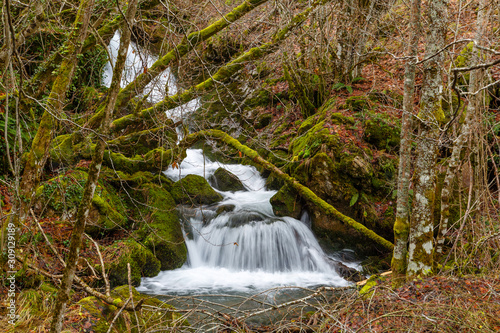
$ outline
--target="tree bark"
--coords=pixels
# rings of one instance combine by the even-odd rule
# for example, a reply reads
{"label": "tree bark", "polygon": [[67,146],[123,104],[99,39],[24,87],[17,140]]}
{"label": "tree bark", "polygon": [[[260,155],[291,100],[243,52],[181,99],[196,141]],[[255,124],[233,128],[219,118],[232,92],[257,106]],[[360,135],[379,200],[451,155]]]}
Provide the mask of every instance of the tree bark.
{"label": "tree bark", "polygon": [[109,131],[111,117],[119,90],[123,70],[130,41],[131,33],[129,27],[135,15],[138,0],[130,0],[122,30],[122,34],[116,63],[113,72],[113,76],[106,103],[104,119],[101,130],[102,138],[98,141],[96,150],[91,163],[89,167],[88,176],[84,189],[82,199],[77,209],[76,218],[71,237],[69,252],[64,271],[60,289],[58,293],[53,318],[51,325],[51,332],[56,333],[61,332],[64,315],[71,288],[75,275],[83,235],[87,218],[90,211],[90,207],[101,169],[106,144],[104,140]]}
{"label": "tree bark", "polygon": [[242,144],[237,140],[221,130],[204,130],[188,135],[180,144],[181,147],[188,147],[200,140],[204,140],[208,138],[220,141],[238,150],[266,169],[274,173],[287,184],[293,188],[306,200],[329,216],[337,219],[355,229],[362,234],[373,241],[381,245],[385,248],[392,251],[394,247],[393,244],[355,220],[341,213],[332,206],[318,196],[307,187],[301,184],[295,179],[282,171],[271,163],[263,159],[257,152]]}
{"label": "tree bark", "polygon": [[24,170],[21,181],[21,201],[20,206],[17,211],[17,216],[21,221],[26,218],[35,190],[39,183],[48,155],[50,145],[58,124],[57,118],[63,118],[63,108],[66,95],[72,79],[77,60],[77,56],[81,51],[82,44],[85,40],[90,20],[94,0],[82,0],[74,23],[73,30],[64,46],[67,56],[62,61],[58,70],[58,74],[54,82],[47,102],[46,109],[42,116],[37,132],[32,143],[30,152],[28,154]]}
{"label": "tree bark", "polygon": [[405,72],[403,110],[401,124],[400,146],[398,176],[396,219],[394,225],[394,232],[395,246],[391,265],[392,271],[396,274],[406,274],[408,238],[410,229],[409,218],[409,196],[411,161],[411,129],[414,104],[414,98],[415,76],[419,37],[421,29],[420,26],[420,14],[421,0],[413,0],[411,4],[410,31],[410,35],[409,56],[412,58],[406,63]]}
{"label": "tree bark", "polygon": [[[460,155],[471,133],[472,123],[475,115],[478,111],[483,94],[475,94],[470,96],[466,111],[466,118],[458,136],[455,140],[453,146],[452,154],[449,160],[441,194],[441,209],[439,229],[436,237],[435,246],[435,253],[434,260],[437,260],[443,251],[443,247],[448,230],[450,211],[450,201],[453,191],[452,187],[460,164]],[[468,66],[476,66],[481,62],[480,51],[476,43],[480,43],[484,36],[484,31],[488,23],[490,8],[485,0],[480,0],[479,5],[479,9],[476,24],[476,28],[475,41],[471,53],[471,62]],[[483,69],[470,71],[469,92],[475,92],[479,90],[481,81],[484,74]]]}
{"label": "tree bark", "polygon": [[438,54],[426,62],[424,70],[424,77],[419,116],[419,138],[417,142],[415,169],[413,177],[414,185],[414,193],[409,240],[409,251],[407,271],[407,276],[424,276],[432,273],[433,261],[433,240],[434,218],[433,214],[434,206],[435,189],[434,185],[436,173],[435,168],[437,160],[438,144],[440,133],[440,123],[444,121],[444,115],[441,103],[441,94],[443,90],[443,83],[440,71],[443,64],[443,55],[441,51],[445,45],[448,0],[431,0],[428,4],[428,13],[429,30],[426,40],[426,56]]}

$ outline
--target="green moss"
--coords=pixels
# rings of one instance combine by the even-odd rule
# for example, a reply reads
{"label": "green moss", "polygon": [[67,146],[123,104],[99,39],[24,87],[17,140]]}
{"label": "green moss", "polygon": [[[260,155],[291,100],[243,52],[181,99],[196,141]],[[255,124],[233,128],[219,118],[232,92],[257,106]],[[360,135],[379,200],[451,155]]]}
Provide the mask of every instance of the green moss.
{"label": "green moss", "polygon": [[137,235],[140,236],[144,243],[152,252],[160,262],[162,270],[172,269],[180,267],[187,260],[187,250],[185,245],[179,218],[176,208],[176,203],[168,191],[159,185],[151,184],[145,184],[140,191],[140,195],[146,204],[148,215],[146,220],[141,226]]}
{"label": "green moss", "polygon": [[365,298],[369,298],[373,295],[374,291],[374,288],[379,284],[380,280],[378,275],[372,275],[358,293]]}
{"label": "green moss", "polygon": [[280,216],[289,216],[298,219],[300,218],[303,207],[302,201],[296,191],[289,187],[290,186],[285,185],[273,196],[271,197],[270,202],[272,206],[275,215]]}
{"label": "green moss", "polygon": [[[137,326],[141,325],[141,331],[156,327],[160,325],[164,327],[171,327],[177,325],[188,326],[187,321],[181,319],[179,323],[180,315],[174,311],[173,307],[153,297],[142,295],[132,288],[133,303],[137,304],[142,301],[142,305],[165,309],[171,311],[136,311],[134,314],[123,311],[114,323],[114,330],[120,332],[139,332]],[[81,307],[81,311],[84,315],[88,314],[89,320],[92,326],[91,331],[98,333],[103,333],[107,332],[111,323],[119,310],[117,306],[107,304],[94,297],[87,297],[80,300],[77,304]],[[111,296],[117,300],[125,300],[129,298],[129,288],[126,284],[111,290]]]}
{"label": "green moss", "polygon": [[393,149],[399,146],[400,142],[400,128],[389,123],[383,119],[379,117],[375,117],[372,119],[368,119],[364,124],[364,132],[363,139],[368,142],[372,144],[379,149]]}
{"label": "green moss", "polygon": [[317,123],[317,119],[316,115],[314,115],[307,118],[307,119],[303,121],[298,130],[297,133],[300,135],[306,132],[310,129]]}
{"label": "green moss", "polygon": [[237,176],[227,170],[222,168],[218,168],[210,178],[210,180],[215,188],[221,191],[229,191],[233,192],[240,191],[244,191],[245,189],[244,185],[240,181]]}
{"label": "green moss", "polygon": [[174,184],[171,190],[171,194],[177,203],[186,204],[212,204],[220,201],[224,198],[220,194],[214,191],[203,177],[195,175],[189,175]]}
{"label": "green moss", "polygon": [[294,156],[298,156],[300,158],[307,158],[314,155],[319,149],[323,145],[325,145],[327,150],[338,149],[339,138],[337,134],[330,134],[330,130],[324,127],[325,123],[326,122],[322,121],[314,126],[310,129],[304,134],[298,137],[293,140],[290,146],[290,150]]}
{"label": "green moss", "polygon": [[113,286],[128,284],[128,271],[127,264],[130,263],[131,269],[131,278],[133,287],[140,285],[141,277],[152,277],[158,275],[161,265],[159,260],[154,256],[150,250],[132,239],[128,239],[128,240],[116,242],[112,245],[112,249],[116,249],[117,256],[108,266],[108,273],[110,284]]}
{"label": "green moss", "polygon": [[[37,188],[35,196],[35,210],[42,212],[45,216],[49,216],[65,214],[73,215],[82,199],[84,187],[88,176],[86,172],[79,170],[73,170],[71,172],[54,177]],[[87,233],[96,234],[105,231],[110,231],[123,226],[127,223],[126,213],[123,204],[114,191],[113,187],[102,185],[105,184],[101,181],[96,188],[93,199],[88,221],[85,229]]]}
{"label": "green moss", "polygon": [[365,96],[351,96],[346,99],[346,102],[345,107],[349,109],[356,112],[360,112],[364,110],[369,108],[369,98]]}
{"label": "green moss", "polygon": [[256,121],[254,126],[256,130],[257,129],[261,129],[267,126],[271,123],[273,117],[272,114],[266,113],[261,115],[260,115]]}

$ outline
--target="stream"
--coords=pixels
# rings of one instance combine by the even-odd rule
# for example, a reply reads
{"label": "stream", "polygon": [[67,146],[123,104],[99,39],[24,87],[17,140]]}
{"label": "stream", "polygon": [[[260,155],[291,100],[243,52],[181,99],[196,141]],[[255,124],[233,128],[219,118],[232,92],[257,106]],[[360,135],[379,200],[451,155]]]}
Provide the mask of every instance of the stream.
{"label": "stream", "polygon": [[[244,301],[246,307],[256,307],[264,304],[277,304],[302,296],[313,288],[324,286],[342,287],[350,284],[336,273],[335,264],[339,259],[339,253],[324,253],[312,232],[308,215],[304,214],[300,220],[289,217],[275,217],[269,200],[277,192],[266,189],[265,180],[254,167],[234,164],[225,164],[210,160],[204,156],[201,149],[188,149],[186,157],[177,169],[170,168],[163,173],[175,182],[188,174],[195,174],[209,179],[220,166],[236,175],[245,187],[244,191],[230,192],[216,191],[223,195],[223,201],[215,205],[195,208],[179,207],[182,218],[184,234],[188,252],[188,260],[181,268],[169,271],[163,271],[156,277],[144,278],[137,290],[142,293],[154,295],[174,303],[170,296],[184,297],[198,295],[229,306],[249,297],[254,299],[250,302]],[[122,88],[144,70],[144,66],[150,67],[157,58],[131,42],[127,58],[126,72],[122,81]],[[174,77],[168,69],[149,85],[143,94],[149,94],[148,100],[153,103],[160,101],[167,94],[174,94],[178,91]],[[168,112],[168,116],[176,120],[197,109],[201,102],[195,100]],[[120,35],[118,31],[110,42],[109,51],[113,64],[118,49]],[[103,77],[103,85],[109,86],[112,74],[112,65],[107,63]],[[359,270],[359,263],[352,261],[343,263]],[[222,206],[230,208],[217,215],[217,209]],[[178,302],[174,306],[181,307]]]}

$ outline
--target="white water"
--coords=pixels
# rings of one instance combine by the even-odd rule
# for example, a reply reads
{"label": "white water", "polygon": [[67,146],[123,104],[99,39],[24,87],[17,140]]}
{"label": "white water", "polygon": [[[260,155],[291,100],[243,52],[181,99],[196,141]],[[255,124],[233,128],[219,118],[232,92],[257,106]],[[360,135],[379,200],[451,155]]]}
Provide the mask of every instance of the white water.
{"label": "white water", "polygon": [[[128,49],[124,72],[122,76],[121,85],[122,88],[134,80],[139,74],[143,73],[146,68],[150,68],[158,58],[141,48],[131,41]],[[174,78],[168,67],[145,87],[143,95],[149,94],[147,101],[151,103],[156,103],[164,99],[167,95],[175,95],[178,91],[177,86]],[[108,88],[111,84],[113,71],[113,67],[116,62],[120,41],[120,32],[116,31],[108,47],[108,52],[111,59],[104,65],[103,73],[102,84]],[[192,101],[168,111],[167,114],[172,120],[177,121],[190,112],[197,109],[200,106],[199,99],[193,99]]]}
{"label": "white water", "polygon": [[332,262],[323,252],[306,223],[289,217],[279,218],[274,215],[269,200],[276,192],[265,190],[265,181],[253,166],[230,165],[213,162],[203,157],[202,150],[188,150],[188,156],[181,164],[179,169],[168,169],[165,174],[175,180],[183,177],[188,174],[197,174],[207,178],[214,173],[217,168],[222,167],[230,171],[240,179],[248,191],[230,192],[220,192],[225,198],[218,206],[234,205],[234,210],[216,215],[215,211],[217,207],[206,207],[202,209],[184,209],[185,216],[189,216],[188,220],[186,244],[188,249],[188,262],[180,269],[162,272],[156,277],[143,279],[138,291],[153,293],[173,293],[186,294],[190,293],[241,292],[245,293],[269,289],[274,287],[287,286],[311,287],[321,285],[346,286],[347,282],[338,276]]}
{"label": "white water", "polygon": [[[184,209],[186,244],[188,251],[188,261],[182,268],[170,271],[164,271],[154,278],[143,278],[138,291],[155,294],[172,293],[179,294],[233,292],[251,293],[282,286],[312,287],[320,285],[344,286],[349,283],[337,275],[332,260],[325,255],[308,226],[307,218],[301,221],[288,217],[279,218],[274,215],[269,199],[277,192],[265,190],[265,181],[254,167],[239,165],[228,165],[210,161],[204,157],[201,150],[190,149],[179,169],[168,168],[164,173],[175,181],[189,174],[195,174],[207,178],[213,174],[217,168],[222,167],[236,175],[243,183],[247,191],[232,192],[220,192],[225,199],[217,206],[194,209]],[[147,67],[150,67],[156,58],[132,43],[127,54],[126,72],[121,83],[122,87],[130,82]],[[166,86],[169,94],[174,94],[178,90],[168,68],[158,79],[149,84],[144,93],[149,93],[148,101],[155,104],[166,96]],[[111,82],[112,66],[116,59],[120,35],[117,31],[110,43],[109,50],[111,62],[106,65],[103,84],[109,86]],[[168,115],[176,120],[197,109],[200,101],[194,100],[169,112]],[[216,215],[215,210],[220,205],[234,205],[234,210]]]}

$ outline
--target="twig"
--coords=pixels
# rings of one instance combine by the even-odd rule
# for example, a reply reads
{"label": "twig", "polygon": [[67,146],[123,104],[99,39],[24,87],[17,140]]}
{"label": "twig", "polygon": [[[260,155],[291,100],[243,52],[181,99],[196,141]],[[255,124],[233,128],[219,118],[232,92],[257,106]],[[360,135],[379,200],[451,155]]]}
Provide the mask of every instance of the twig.
{"label": "twig", "polygon": [[[130,299],[132,303],[132,307],[134,307],[133,295],[131,277],[131,268],[130,263],[127,263],[128,277],[129,295],[129,299]],[[136,312],[134,309],[134,314],[136,318],[137,328],[137,329],[139,333],[142,331],[140,331],[139,320]]]}
{"label": "twig", "polygon": [[37,218],[36,218],[32,209],[30,209],[30,212],[33,218],[36,223],[38,228],[42,234],[46,242],[49,246],[53,252],[60,261],[62,264],[64,268],[66,265],[65,261],[63,260],[59,253],[54,247],[49,240],[40,224],[39,223]]}
{"label": "twig", "polygon": [[105,283],[105,294],[108,296],[110,296],[110,285],[106,272],[103,258],[101,253],[99,247],[98,243],[94,240],[89,235],[85,233],[84,235],[90,240],[94,243],[101,263],[102,273],[103,278]]}
{"label": "twig", "polygon": [[128,304],[130,302],[131,298],[128,298],[126,302],[124,304],[119,310],[117,314],[115,316],[110,324],[109,329],[108,327],[107,333],[110,333],[114,324],[121,313]]}

